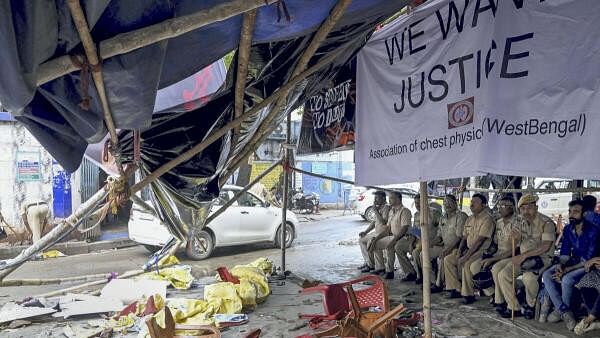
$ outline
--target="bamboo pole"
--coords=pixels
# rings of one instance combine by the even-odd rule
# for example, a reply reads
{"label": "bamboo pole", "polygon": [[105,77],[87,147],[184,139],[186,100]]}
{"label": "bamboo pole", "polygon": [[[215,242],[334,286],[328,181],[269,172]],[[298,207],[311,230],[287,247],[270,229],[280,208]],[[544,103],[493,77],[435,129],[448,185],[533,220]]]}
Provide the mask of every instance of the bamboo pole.
{"label": "bamboo pole", "polygon": [[[252,38],[256,20],[257,10],[255,9],[244,13],[242,27],[240,35],[240,41],[238,51],[237,73],[236,77],[234,109],[235,118],[239,117],[243,114],[244,108],[244,98],[249,60],[251,46],[252,44]],[[235,128],[233,146],[237,145],[237,139],[239,135],[239,126]]]}
{"label": "bamboo pole", "polygon": [[[58,296],[90,287],[105,284],[112,280],[112,276],[108,276],[102,279],[90,282],[67,288],[50,292],[36,296],[35,298],[46,298]],[[124,274],[118,277],[118,279],[124,279],[134,277],[142,274],[149,271],[142,270],[144,269],[137,270],[133,270],[125,272]],[[178,264],[170,264],[159,267],[162,268],[166,268]]]}
{"label": "bamboo pole", "polygon": [[525,193],[547,193],[580,192],[599,192],[600,188],[571,188],[549,189],[527,189],[529,188],[523,189],[496,189],[474,188],[468,188],[465,190],[476,192],[486,192],[509,193],[516,193],[520,192]]}
{"label": "bamboo pole", "polygon": [[60,238],[63,234],[71,228],[76,227],[91,213],[93,209],[107,197],[108,193],[107,189],[102,188],[95,194],[78,208],[73,214],[64,220],[37,242],[25,249],[18,255],[14,258],[2,261],[0,267],[0,280],[2,280],[21,265],[37,253],[47,248]]}
{"label": "bamboo pole", "polygon": [[[294,77],[303,72],[306,68],[310,60],[314,55],[320,45],[326,38],[343,14],[346,9],[350,4],[352,0],[339,0],[330,13],[330,14],[321,25],[313,37],[311,41],[299,59],[290,77]],[[248,143],[250,146],[232,161],[233,165],[229,168],[227,176],[234,172],[248,156],[250,156],[262,142],[273,130],[276,126],[271,126],[272,121],[277,117],[280,109],[286,104],[288,91],[277,101],[277,102],[270,113],[261,124],[258,130],[253,136]]]}
{"label": "bamboo pole", "polygon": [[[516,298],[515,284],[516,276],[515,265],[514,265],[511,260],[512,272],[512,290],[513,294],[512,295],[514,301]],[[514,259],[515,255],[515,239],[516,238],[512,237],[512,259]],[[514,308],[511,308],[511,316],[513,322],[515,318],[515,312]]]}
{"label": "bamboo pole", "polygon": [[431,266],[429,247],[429,206],[427,186],[427,182],[420,182],[420,203],[421,209],[420,216],[421,236],[422,258],[423,294],[423,302],[424,324],[425,330],[424,337],[431,338],[432,336],[431,305],[431,287],[430,276],[432,267]]}
{"label": "bamboo pole", "polygon": [[[174,18],[130,32],[122,33],[99,43],[99,54],[101,59],[105,60],[111,57],[127,53],[153,44],[164,40],[177,37],[212,23],[222,21],[251,10],[274,3],[279,0],[231,0],[192,14]],[[38,70],[36,85],[39,86],[77,70],[76,66],[71,61],[69,55],[64,55],[41,64]]]}
{"label": "bamboo pole", "polygon": [[333,61],[338,53],[332,53],[321,60],[316,64],[292,79],[267,98],[258,104],[246,113],[230,122],[220,129],[214,132],[201,142],[192,148],[170,161],[166,163],[147,176],[142,180],[131,187],[131,194],[135,193],[164,174],[178,165],[187,161],[223,136],[232,129],[244,122],[248,118],[256,114],[279,98],[290,89],[295,86],[306,78],[319,70]]}
{"label": "bamboo pole", "polygon": [[0,287],[28,286],[38,286],[43,285],[62,284],[86,281],[92,281],[104,278],[107,278],[111,276],[111,274],[104,273],[102,274],[96,274],[83,276],[69,277],[58,278],[38,279],[15,279],[5,280],[0,282]]}
{"label": "bamboo pole", "polygon": [[[98,56],[95,44],[91,36],[86,18],[84,14],[79,0],[68,0],[67,4],[76,27],[85,51],[87,59],[92,66],[99,66],[101,63]],[[110,136],[112,145],[117,149],[118,139],[114,122],[110,109],[107,98],[102,74],[101,70],[97,71],[92,71],[92,76],[103,108],[104,120],[107,126]],[[124,172],[121,163],[117,163],[122,176]]]}
{"label": "bamboo pole", "polygon": [[259,175],[252,181],[241,190],[236,193],[233,197],[218,210],[207,218],[205,222],[205,226],[211,222],[225,211],[229,207],[234,203],[246,192],[254,185],[271,172],[276,167],[281,164],[281,160],[274,163],[262,173]]}
{"label": "bamboo pole", "polygon": [[285,279],[286,263],[286,254],[287,212],[288,206],[290,202],[289,197],[289,178],[290,171],[289,167],[294,164],[289,163],[291,156],[290,157],[291,149],[291,114],[288,113],[286,125],[286,140],[284,158],[284,167],[283,178],[284,182],[283,191],[282,219],[281,228],[281,236],[280,240],[281,246],[281,277]]}

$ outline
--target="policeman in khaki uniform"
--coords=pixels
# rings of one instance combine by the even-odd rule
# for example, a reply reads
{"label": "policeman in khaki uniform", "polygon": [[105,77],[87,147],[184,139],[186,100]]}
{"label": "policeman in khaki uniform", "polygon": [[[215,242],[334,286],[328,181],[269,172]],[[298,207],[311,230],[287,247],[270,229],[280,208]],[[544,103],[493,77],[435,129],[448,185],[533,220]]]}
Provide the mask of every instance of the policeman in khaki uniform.
{"label": "policeman in khaki uniform", "polygon": [[431,291],[439,291],[443,286],[444,274],[443,261],[445,257],[455,252],[461,241],[465,222],[468,218],[467,214],[458,209],[456,197],[452,195],[446,195],[444,199],[444,213],[441,218],[439,226],[437,230],[436,237],[433,241],[433,246],[430,251],[431,258],[439,258],[438,268],[438,272],[436,280],[436,288]]}
{"label": "policeman in khaki uniform", "polygon": [[[373,210],[376,219],[368,225],[370,226],[363,232],[359,233],[359,244],[364,261],[364,265],[358,268],[363,272],[368,272],[373,270],[380,271],[384,271],[384,266],[383,249],[378,249],[374,248],[370,252],[367,247],[370,241],[379,234],[384,233],[386,236],[389,235],[389,228],[387,225],[390,207],[387,203],[386,199],[386,195],[384,191],[377,191],[373,193],[375,194]],[[375,230],[374,233],[370,231]]]}
{"label": "policeman in khaki uniform", "polygon": [[[473,213],[467,220],[464,226],[463,237],[460,244],[458,252],[445,257],[444,262],[444,266],[446,282],[446,290],[450,291],[449,298],[457,298],[464,297],[463,304],[470,304],[475,301],[474,290],[473,275],[478,273],[481,269],[482,256],[485,250],[490,246],[495,229],[495,225],[493,220],[489,213],[484,210],[488,200],[482,194],[474,194],[471,199],[471,204],[470,208]],[[459,280],[458,275],[460,271],[462,278],[462,284]]]}
{"label": "policeman in khaki uniform", "polygon": [[[511,310],[515,310],[515,316],[521,315],[518,302],[513,289],[513,264],[515,268],[515,277],[523,273],[523,283],[525,287],[527,304],[523,308],[523,313],[526,319],[533,319],[535,315],[534,308],[539,289],[539,271],[549,266],[554,252],[554,243],[556,239],[556,227],[554,222],[548,217],[538,212],[537,202],[539,198],[531,193],[522,196],[518,203],[521,221],[517,222],[516,226],[511,235],[514,237],[521,253],[513,258],[498,262],[499,266],[497,276],[499,288],[502,297],[506,300],[507,306],[504,312],[499,313],[505,317],[510,315]],[[534,267],[533,271],[523,271],[521,265],[527,259],[540,259],[543,267]]]}
{"label": "policeman in khaki uniform", "polygon": [[[402,256],[398,254],[399,248],[403,248],[404,243],[407,237],[406,235],[411,224],[412,215],[409,209],[403,206],[402,201],[402,194],[399,192],[391,192],[388,196],[391,207],[388,216],[388,226],[389,232],[383,232],[375,236],[368,245],[368,251],[386,249],[387,260],[385,266],[385,279],[393,279],[394,273],[395,255],[397,255],[403,272],[412,273],[412,276],[415,276],[413,267],[406,255]],[[381,272],[376,270],[373,273],[377,274]]]}
{"label": "policeman in khaki uniform", "polygon": [[[441,253],[441,247],[434,245],[434,241],[437,236],[437,233],[441,216],[439,210],[429,207],[428,228],[430,251],[430,258],[433,259],[438,257]],[[417,278],[415,282],[418,284],[422,284],[422,246],[420,240],[415,249],[412,252],[412,256],[415,261]],[[417,210],[414,216],[414,227],[420,228],[420,193],[414,196],[414,203]]]}
{"label": "policeman in khaki uniform", "polygon": [[494,302],[499,312],[503,310],[506,306],[505,301],[499,288],[498,279],[498,274],[510,260],[508,260],[512,255],[512,249],[511,232],[519,220],[515,212],[515,202],[512,198],[507,196],[501,199],[498,203],[499,211],[501,218],[496,221],[496,229],[494,239],[494,243],[497,249],[493,256],[482,260],[482,268],[491,268],[491,271],[495,285],[495,287],[484,290],[485,294],[489,296],[494,294]]}

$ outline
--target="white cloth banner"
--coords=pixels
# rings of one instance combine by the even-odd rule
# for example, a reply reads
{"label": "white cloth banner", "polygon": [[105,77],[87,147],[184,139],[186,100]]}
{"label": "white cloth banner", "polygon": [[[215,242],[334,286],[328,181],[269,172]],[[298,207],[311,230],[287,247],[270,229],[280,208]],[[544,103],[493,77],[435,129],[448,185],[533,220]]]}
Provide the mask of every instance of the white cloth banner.
{"label": "white cloth banner", "polygon": [[600,0],[433,0],[419,7],[409,15],[401,17],[374,34],[358,55],[356,173],[357,183],[361,185],[389,184],[480,175],[486,173],[543,177],[600,178],[599,142],[600,116]]}

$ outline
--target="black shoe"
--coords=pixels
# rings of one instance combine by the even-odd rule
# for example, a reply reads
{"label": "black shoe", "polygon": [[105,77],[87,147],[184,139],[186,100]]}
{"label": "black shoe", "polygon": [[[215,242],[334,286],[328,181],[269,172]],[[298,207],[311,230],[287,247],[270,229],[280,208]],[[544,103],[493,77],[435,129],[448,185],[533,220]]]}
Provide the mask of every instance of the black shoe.
{"label": "black shoe", "polygon": [[363,265],[356,268],[359,270],[363,270],[365,268],[369,266],[367,264],[363,264]]}
{"label": "black shoe", "polygon": [[6,238],[7,238],[7,234],[4,229],[0,228],[0,240],[2,240]]}
{"label": "black shoe", "polygon": [[402,279],[400,280],[403,282],[407,282],[416,281],[417,279],[417,278],[416,274],[410,273]]}
{"label": "black shoe", "polygon": [[385,279],[389,280],[394,279],[394,272],[386,272],[384,275],[384,279]]}
{"label": "black shoe", "polygon": [[439,293],[443,291],[443,288],[438,286],[435,286],[435,285],[431,287],[430,292],[433,294]]}
{"label": "black shoe", "polygon": [[[507,319],[512,318],[512,312],[510,309],[506,308],[502,309],[504,310],[498,312],[501,317]],[[522,315],[522,313],[520,311],[516,310],[514,313],[515,318],[523,316]]]}
{"label": "black shoe", "polygon": [[379,270],[375,270],[371,271],[371,274],[377,275],[381,275],[385,273],[385,270],[381,270],[381,269]]}
{"label": "black shoe", "polygon": [[424,284],[423,283],[423,279],[422,278],[418,278],[415,280],[415,284],[420,285]]}
{"label": "black shoe", "polygon": [[462,302],[464,305],[468,305],[473,304],[476,300],[475,296],[465,296]]}
{"label": "black shoe", "polygon": [[494,304],[495,306],[495,310],[497,313],[501,313],[506,310],[507,306],[506,302],[501,304]]}
{"label": "black shoe", "polygon": [[365,267],[361,269],[362,274],[363,273],[367,273],[373,270],[374,270],[374,268],[367,266],[365,266]]}
{"label": "black shoe", "polygon": [[522,313],[525,318],[529,320],[531,320],[535,318],[535,310],[534,308],[527,305],[526,304],[523,308]]}
{"label": "black shoe", "polygon": [[459,294],[461,293],[455,290],[451,290],[447,297],[449,299],[455,299],[463,297]]}

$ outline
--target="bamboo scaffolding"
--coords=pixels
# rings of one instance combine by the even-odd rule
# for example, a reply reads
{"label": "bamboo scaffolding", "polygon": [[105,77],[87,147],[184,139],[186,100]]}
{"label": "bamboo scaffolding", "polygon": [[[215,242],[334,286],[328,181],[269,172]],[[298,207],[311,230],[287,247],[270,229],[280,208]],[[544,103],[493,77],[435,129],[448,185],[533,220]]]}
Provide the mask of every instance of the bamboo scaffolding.
{"label": "bamboo scaffolding", "polygon": [[[164,40],[177,37],[209,24],[225,20],[248,11],[277,2],[277,0],[232,0],[211,7],[196,13],[166,20],[159,23],[126,33],[122,33],[99,43],[99,55],[102,60],[115,56],[127,53]],[[37,86],[41,85],[77,70],[76,66],[72,62],[68,54],[40,64],[37,74]]]}
{"label": "bamboo scaffolding", "polygon": [[[85,51],[87,59],[92,66],[100,66],[101,62],[98,55],[95,44],[91,36],[87,21],[79,0],[68,0],[67,3]],[[99,98],[101,102],[103,111],[104,119],[110,135],[110,141],[114,149],[120,149],[116,128],[112,115],[106,93],[101,67],[99,70],[91,72],[93,80],[97,90]],[[124,177],[124,171],[121,161],[116,161],[120,175]]]}
{"label": "bamboo scaffolding", "polygon": [[141,189],[178,165],[187,161],[205,149],[235,127],[240,125],[247,119],[255,115],[263,109],[274,102],[285,93],[309,76],[316,72],[333,61],[337,57],[337,53],[332,53],[321,60],[316,64],[292,79],[272,94],[243,115],[233,120],[220,129],[214,132],[201,142],[192,148],[170,161],[166,163],[147,176],[142,180],[131,187],[131,193],[133,194]]}
{"label": "bamboo scaffolding", "polygon": [[[303,72],[321,44],[326,38],[345,11],[350,4],[352,0],[340,0],[334,7],[329,15],[321,25],[313,37],[311,41],[299,59],[295,67],[291,77],[294,77]],[[277,126],[271,126],[271,124],[279,114],[279,110],[286,104],[288,91],[286,91],[284,95],[280,97],[255,134],[251,138],[245,151],[241,152],[231,163],[234,163],[228,170],[227,177],[233,173],[256,149]]]}

